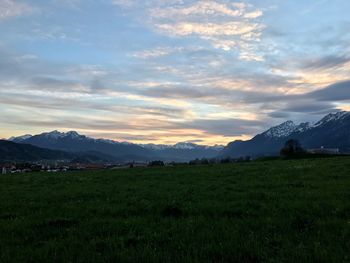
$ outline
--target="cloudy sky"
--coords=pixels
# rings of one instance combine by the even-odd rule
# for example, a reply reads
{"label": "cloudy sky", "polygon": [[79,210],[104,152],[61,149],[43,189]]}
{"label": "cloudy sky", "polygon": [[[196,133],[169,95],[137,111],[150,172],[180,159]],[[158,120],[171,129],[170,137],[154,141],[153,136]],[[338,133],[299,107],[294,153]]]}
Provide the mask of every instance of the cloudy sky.
{"label": "cloudy sky", "polygon": [[331,111],[350,110],[350,0],[251,0],[241,1],[215,0],[0,0],[0,138],[29,133],[34,134],[58,129],[62,131],[75,130],[87,135],[140,143],[173,143],[181,141],[194,141],[201,144],[225,144],[236,139],[246,139],[270,126],[290,119],[296,121],[315,120]]}

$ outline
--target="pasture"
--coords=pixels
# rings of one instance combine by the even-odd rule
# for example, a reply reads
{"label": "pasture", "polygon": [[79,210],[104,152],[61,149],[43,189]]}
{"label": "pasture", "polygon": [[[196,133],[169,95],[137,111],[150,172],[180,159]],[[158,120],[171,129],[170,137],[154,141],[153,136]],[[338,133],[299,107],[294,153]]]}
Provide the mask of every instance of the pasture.
{"label": "pasture", "polygon": [[350,262],[350,157],[320,159],[259,161],[245,163],[195,166],[161,167],[94,171],[90,172],[11,174],[0,176],[0,262],[215,262]]}

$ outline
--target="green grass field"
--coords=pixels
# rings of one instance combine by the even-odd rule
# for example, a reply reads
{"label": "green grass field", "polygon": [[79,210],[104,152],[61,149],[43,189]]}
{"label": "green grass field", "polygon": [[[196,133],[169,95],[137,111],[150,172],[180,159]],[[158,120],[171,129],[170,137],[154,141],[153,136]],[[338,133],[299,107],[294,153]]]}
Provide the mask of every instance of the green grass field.
{"label": "green grass field", "polygon": [[339,158],[258,162],[201,166],[164,167],[160,168],[137,168],[124,170],[51,174],[43,173],[8,175],[0,175],[0,262],[338,262],[350,262],[350,157]]}

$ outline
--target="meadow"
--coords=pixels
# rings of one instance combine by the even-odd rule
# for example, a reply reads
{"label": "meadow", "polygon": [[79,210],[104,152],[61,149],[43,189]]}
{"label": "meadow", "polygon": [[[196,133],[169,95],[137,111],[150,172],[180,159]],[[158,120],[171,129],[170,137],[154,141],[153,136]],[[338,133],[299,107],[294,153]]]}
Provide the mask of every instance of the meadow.
{"label": "meadow", "polygon": [[350,262],[350,157],[297,160],[277,160],[215,165],[138,168],[120,170],[108,170],[85,172],[14,174],[0,176],[0,262],[285,262]]}

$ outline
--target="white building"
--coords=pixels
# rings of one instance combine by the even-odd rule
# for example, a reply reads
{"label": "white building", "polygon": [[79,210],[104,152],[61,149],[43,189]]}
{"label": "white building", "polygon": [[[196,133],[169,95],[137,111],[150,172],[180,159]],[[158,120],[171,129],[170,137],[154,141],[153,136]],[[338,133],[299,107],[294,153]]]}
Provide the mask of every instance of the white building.
{"label": "white building", "polygon": [[7,173],[7,171],[5,167],[2,168],[2,173],[3,175]]}
{"label": "white building", "polygon": [[340,154],[340,152],[338,148],[324,148],[322,145],[321,148],[314,149],[310,149],[306,150],[310,153],[315,154]]}

